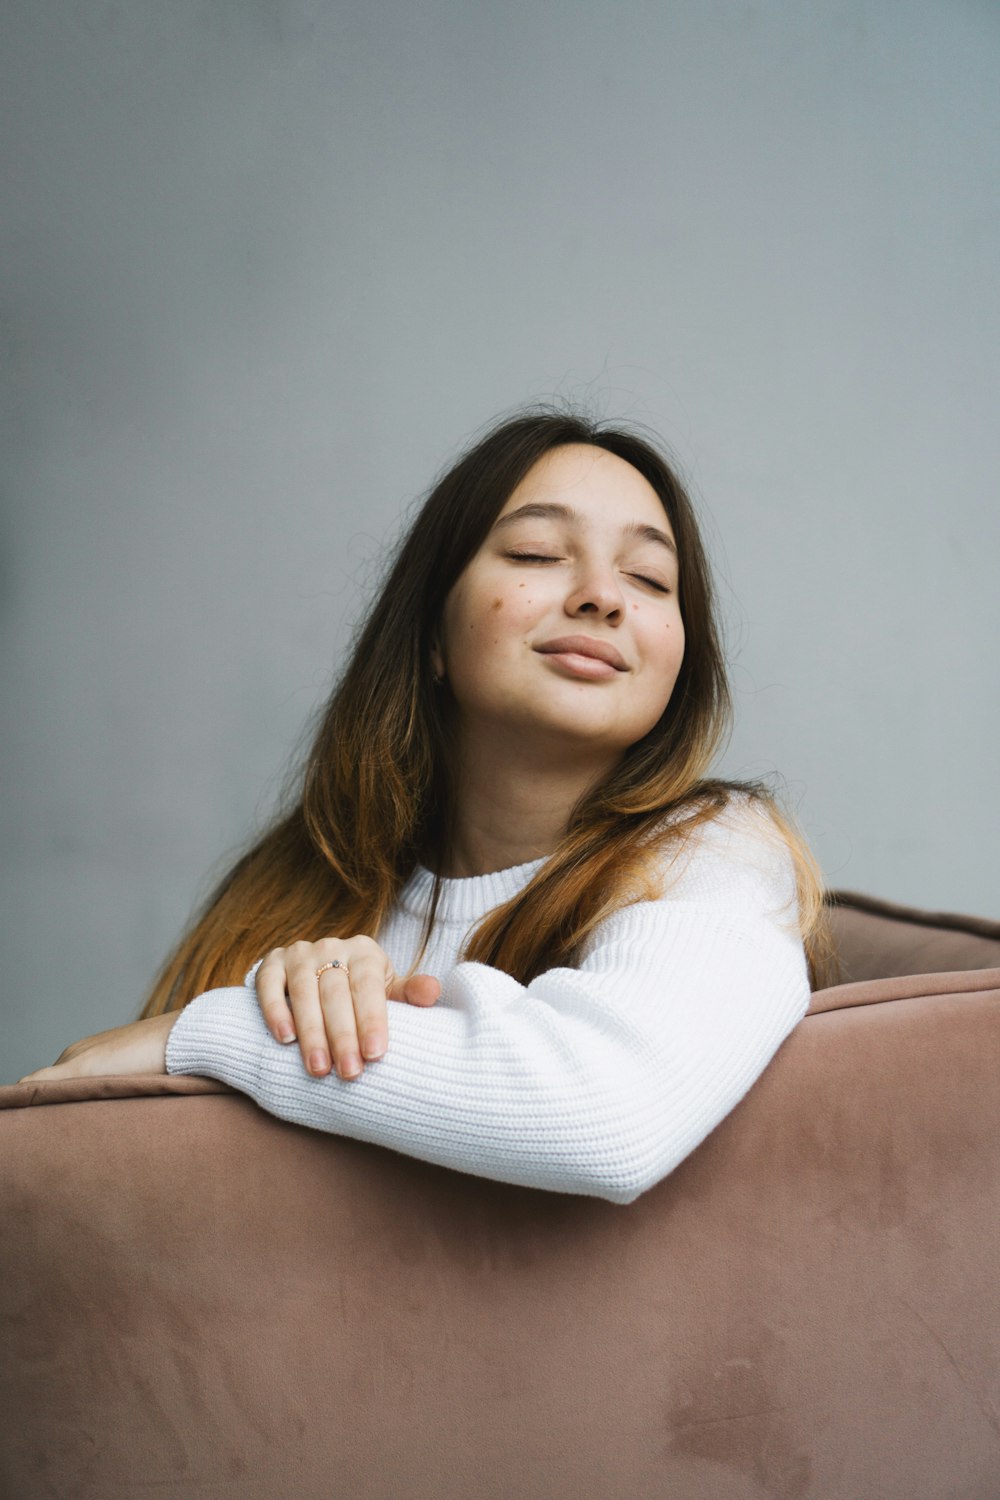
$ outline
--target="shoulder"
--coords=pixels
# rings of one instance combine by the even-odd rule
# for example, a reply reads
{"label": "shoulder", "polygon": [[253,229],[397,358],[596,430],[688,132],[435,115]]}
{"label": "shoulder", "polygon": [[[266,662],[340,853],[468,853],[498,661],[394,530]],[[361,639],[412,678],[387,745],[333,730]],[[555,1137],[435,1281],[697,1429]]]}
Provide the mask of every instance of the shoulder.
{"label": "shoulder", "polygon": [[662,883],[662,900],[668,903],[687,903],[724,909],[732,916],[742,914],[768,917],[793,932],[798,930],[798,906],[795,862],[786,837],[767,802],[738,787],[732,791],[724,807],[698,823],[691,820],[688,810],[665,819],[655,840],[658,845],[657,871]]}
{"label": "shoulder", "polygon": [[649,870],[656,891],[625,902],[598,922],[579,950],[581,968],[613,964],[624,970],[653,963],[659,975],[692,969],[696,989],[708,975],[729,975],[741,995],[762,964],[770,985],[785,971],[799,1001],[803,985],[808,992],[795,863],[787,838],[764,800],[735,789],[724,806],[700,821],[694,821],[695,805],[672,811],[650,835]]}

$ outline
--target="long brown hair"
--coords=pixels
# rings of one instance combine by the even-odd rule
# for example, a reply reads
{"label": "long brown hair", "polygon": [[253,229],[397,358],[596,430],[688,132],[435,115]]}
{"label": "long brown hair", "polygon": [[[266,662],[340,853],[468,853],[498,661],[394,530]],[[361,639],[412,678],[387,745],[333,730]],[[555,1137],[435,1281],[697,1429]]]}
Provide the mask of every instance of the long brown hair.
{"label": "long brown hair", "polygon": [[685,651],[672,696],[658,724],[626,751],[610,774],[576,804],[559,845],[522,892],[486,916],[466,946],[464,957],[502,969],[524,984],[546,969],[569,964],[600,919],[626,902],[658,894],[657,857],[723,809],[736,789],[762,806],[795,860],[800,925],[814,983],[828,960],[821,875],[802,835],[764,783],[724,781],[707,775],[731,722],[731,701],[716,620],[710,571],[691,502],[672,466],[639,431],[540,403],[495,423],[436,481],[394,554],[320,721],[304,766],[270,828],[240,857],[209,897],[157,977],[142,1016],[179,1008],[206,989],[240,982],[247,968],[270,949],[300,939],[367,933],[374,937],[419,861],[436,876],[416,972],[430,932],[452,835],[454,767],[449,728],[456,705],[448,689],[433,686],[430,656],[446,596],[480,547],[513,490],[543,455],[564,444],[594,444],[633,464],[658,494],[677,541]]}

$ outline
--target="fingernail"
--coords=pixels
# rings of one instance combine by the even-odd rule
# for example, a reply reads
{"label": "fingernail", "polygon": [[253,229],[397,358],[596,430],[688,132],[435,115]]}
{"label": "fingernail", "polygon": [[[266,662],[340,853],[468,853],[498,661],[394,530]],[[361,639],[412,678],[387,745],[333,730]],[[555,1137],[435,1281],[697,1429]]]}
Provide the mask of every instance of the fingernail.
{"label": "fingernail", "polygon": [[385,1044],[376,1036],[366,1037],[362,1045],[363,1054],[365,1058],[370,1060],[378,1058],[382,1056],[385,1050]]}
{"label": "fingernail", "polygon": [[361,1070],[361,1062],[359,1057],[354,1053],[347,1053],[342,1060],[342,1073],[345,1078],[350,1078],[356,1076]]}
{"label": "fingernail", "polygon": [[318,1049],[310,1053],[309,1060],[309,1066],[311,1071],[315,1074],[322,1074],[329,1070],[329,1059],[327,1053]]}
{"label": "fingernail", "polygon": [[278,1028],[279,1040],[283,1043],[288,1043],[296,1040],[296,1032],[290,1027],[285,1025]]}

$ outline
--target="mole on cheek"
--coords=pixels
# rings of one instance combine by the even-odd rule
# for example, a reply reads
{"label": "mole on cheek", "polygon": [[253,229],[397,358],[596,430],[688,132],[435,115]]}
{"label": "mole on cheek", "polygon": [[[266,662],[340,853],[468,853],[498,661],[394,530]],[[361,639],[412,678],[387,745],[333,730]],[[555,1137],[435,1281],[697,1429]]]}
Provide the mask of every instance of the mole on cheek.
{"label": "mole on cheek", "polygon": [[493,610],[497,610],[501,609],[503,605],[503,601],[501,597],[498,597],[494,599],[492,606]]}

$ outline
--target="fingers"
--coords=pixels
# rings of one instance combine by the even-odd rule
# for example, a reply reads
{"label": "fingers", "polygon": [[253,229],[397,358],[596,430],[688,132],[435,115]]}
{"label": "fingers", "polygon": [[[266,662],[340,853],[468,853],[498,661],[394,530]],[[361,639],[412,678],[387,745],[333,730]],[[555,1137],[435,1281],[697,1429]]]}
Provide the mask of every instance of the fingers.
{"label": "fingers", "polygon": [[[319,1004],[314,1012],[311,1004],[302,1006],[302,1015],[310,1015],[310,1020],[303,1023],[301,1032],[303,1051],[312,1045],[307,1066],[311,1072],[329,1071],[329,1063],[324,1054],[328,1046],[338,1073],[344,1080],[358,1077],[362,1068],[349,972],[345,967],[324,972],[317,982]],[[299,1007],[297,1002],[294,1009],[299,1015]]]}
{"label": "fingers", "polygon": [[[349,976],[346,985],[330,986],[340,991],[348,986],[353,1004],[354,1035],[364,1060],[375,1060],[383,1056],[388,1044],[388,1018],[385,979],[385,961],[380,949],[372,942],[370,950],[353,951],[348,968]],[[335,978],[335,970],[322,977]]]}
{"label": "fingers", "polygon": [[[353,1031],[353,1008],[345,959],[337,954],[333,944],[300,942],[292,945],[284,952],[288,1003],[304,1064],[308,1072],[319,1078],[331,1072],[332,1060],[338,1061],[340,1077],[353,1077],[359,1069],[351,1066],[357,1045],[356,1031]],[[336,959],[340,966],[317,976],[317,969]]]}
{"label": "fingers", "polygon": [[427,1007],[435,1004],[441,993],[441,985],[439,980],[429,974],[416,974],[404,980],[398,980],[390,993],[392,998],[401,1000],[412,1005]]}
{"label": "fingers", "polygon": [[269,1028],[280,1040],[282,1026],[295,1032],[306,1069],[317,1078],[328,1074],[333,1066],[344,1080],[359,1077],[365,1060],[375,1060],[384,1054],[389,1039],[384,978],[384,957],[374,940],[358,936],[346,942],[330,938],[317,943],[300,942],[270,954],[257,973],[257,993]]}
{"label": "fingers", "polygon": [[268,1029],[279,1042],[297,1040],[305,1067],[315,1077],[327,1076],[333,1067],[345,1081],[360,1077],[365,1061],[375,1061],[385,1054],[388,1044],[387,996],[420,1006],[434,1005],[442,989],[436,977],[418,974],[404,981],[397,978],[387,957],[374,939],[360,935],[347,939],[324,939],[314,943],[304,941],[270,951],[255,975],[257,996]]}
{"label": "fingers", "polygon": [[269,1030],[276,1040],[284,1043],[293,1041],[296,1035],[294,1021],[286,996],[286,978],[285,949],[279,948],[269,952],[258,969],[255,982],[258,1001]]}

